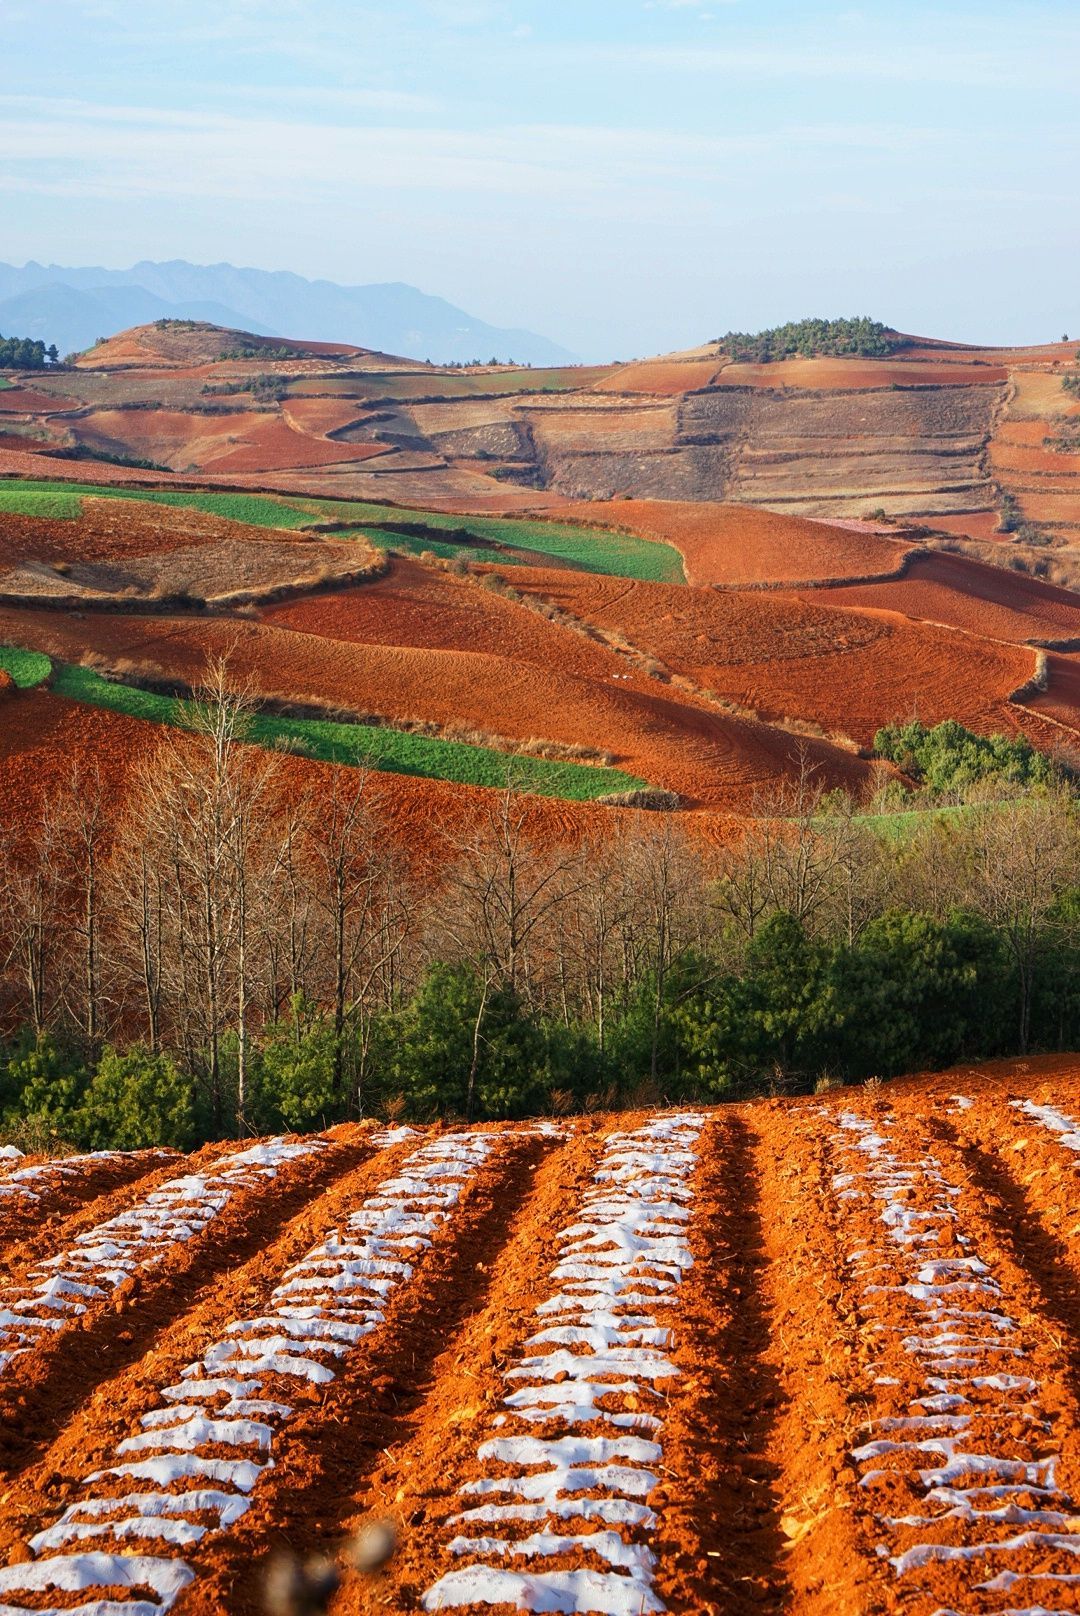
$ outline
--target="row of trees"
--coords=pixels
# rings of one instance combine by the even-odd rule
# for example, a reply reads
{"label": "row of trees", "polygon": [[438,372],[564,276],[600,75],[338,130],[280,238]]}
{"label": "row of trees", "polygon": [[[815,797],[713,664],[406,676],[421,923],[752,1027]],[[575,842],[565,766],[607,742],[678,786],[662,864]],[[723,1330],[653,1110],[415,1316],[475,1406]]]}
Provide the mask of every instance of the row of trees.
{"label": "row of trees", "polygon": [[531,836],[529,804],[508,785],[430,870],[402,859],[379,810],[380,776],[340,769],[305,794],[296,762],[242,743],[251,708],[219,666],[186,734],[167,732],[115,821],[101,782],[84,774],[52,798],[40,825],[0,847],[0,995],[10,1041],[0,1063],[0,1122],[21,1137],[57,1134],[87,1145],[179,1142],[367,1114],[501,1116],[615,1103],[627,1097],[733,1096],[809,1088],[824,1077],[886,1075],[961,1058],[1074,1044],[1080,1037],[1080,827],[1072,794],[1058,782],[925,820],[904,837],[882,831],[841,799],[824,797],[809,771],[757,816],[741,845],[709,850],[663,815],[620,815],[603,841],[545,846]]}
{"label": "row of trees", "polygon": [[4,337],[0,334],[0,369],[44,369],[47,363],[56,364],[59,360],[59,353],[55,344],[47,346],[41,341],[27,338]]}

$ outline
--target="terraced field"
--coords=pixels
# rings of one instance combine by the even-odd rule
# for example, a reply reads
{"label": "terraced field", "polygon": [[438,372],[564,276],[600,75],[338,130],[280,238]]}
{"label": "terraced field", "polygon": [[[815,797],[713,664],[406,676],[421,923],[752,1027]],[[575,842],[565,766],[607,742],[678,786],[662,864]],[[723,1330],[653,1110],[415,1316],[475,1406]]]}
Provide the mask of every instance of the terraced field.
{"label": "terraced field", "polygon": [[1078,1355],[1080,1068],[1057,1059],[976,1068],[803,1100],[437,1130],[351,1125],[315,1137],[216,1147],[186,1162],[117,1155],[51,1164],[0,1159],[0,1186],[33,1185],[36,1226],[12,1233],[2,1277],[0,1592],[6,1612],[76,1610],[97,1616],[257,1611],[271,1552],[336,1554],[365,1519],[392,1518],[399,1541],[387,1569],[372,1579],[345,1570],[333,1616],[449,1609],[603,1613],[900,1613],[977,1616],[1069,1612],[1080,1584]]}

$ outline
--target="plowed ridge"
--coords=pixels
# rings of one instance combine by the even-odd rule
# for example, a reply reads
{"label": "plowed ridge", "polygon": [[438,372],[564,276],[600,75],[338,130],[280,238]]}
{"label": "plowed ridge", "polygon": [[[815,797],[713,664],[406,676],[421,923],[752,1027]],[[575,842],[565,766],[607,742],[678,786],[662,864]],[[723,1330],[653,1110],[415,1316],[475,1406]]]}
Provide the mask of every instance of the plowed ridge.
{"label": "plowed ridge", "polygon": [[[939,1160],[889,1138],[894,1123],[841,1114],[834,1191],[850,1208],[861,1244],[848,1253],[850,1272],[861,1283],[861,1330],[873,1340],[871,1395],[879,1413],[872,1419],[870,1438],[852,1452],[882,1536],[877,1549],[899,1580],[906,1609],[939,1616],[994,1609],[983,1596],[1018,1593],[1025,1600],[1080,1583],[1080,1532],[1074,1531],[1073,1506],[1059,1482],[1042,1385],[1031,1373],[1034,1346],[1012,1310],[1005,1285],[976,1251],[955,1203],[963,1190],[948,1182]],[[869,1213],[869,1238],[864,1240],[860,1210]],[[1044,1607],[1024,1604],[1027,1616]]]}
{"label": "plowed ridge", "polygon": [[128,1280],[163,1263],[177,1242],[185,1243],[202,1235],[238,1191],[275,1178],[281,1165],[327,1148],[323,1140],[288,1141],[278,1138],[231,1155],[205,1173],[191,1174],[166,1182],[116,1216],[77,1237],[72,1246],[32,1268],[25,1283],[8,1291],[0,1301],[0,1375],[5,1374],[16,1360],[70,1326],[93,1306],[100,1306]]}
{"label": "plowed ridge", "polygon": [[654,1557],[643,1538],[659,1521],[642,1500],[659,1485],[663,1404],[656,1386],[679,1373],[665,1351],[671,1333],[652,1310],[675,1305],[681,1277],[693,1260],[686,1238],[698,1138],[705,1119],[697,1114],[656,1119],[634,1133],[613,1134],[576,1221],[562,1231],[562,1257],[551,1274],[557,1288],[536,1310],[540,1329],[525,1342],[526,1353],[506,1371],[507,1395],[491,1424],[499,1429],[478,1448],[479,1475],[461,1487],[464,1509],[452,1522],[467,1529],[447,1544],[448,1555],[467,1562],[447,1571],[422,1597],[426,1611],[497,1605],[551,1612],[596,1612],[611,1616],[636,1616],[665,1608],[653,1588]]}
{"label": "plowed ridge", "polygon": [[[30,1550],[40,1559],[0,1570],[0,1595],[30,1595],[30,1603],[1,1604],[0,1615],[34,1609],[33,1595],[54,1588],[94,1595],[77,1609],[85,1616],[162,1616],[198,1573],[179,1553],[235,1523],[249,1507],[249,1493],[272,1465],[275,1435],[293,1414],[298,1386],[319,1387],[335,1379],[337,1363],[383,1322],[387,1298],[408,1280],[441,1224],[451,1217],[468,1182],[508,1135],[476,1132],[436,1139],[418,1149],[346,1222],[285,1271],[263,1314],[234,1321],[162,1394],[162,1405],[142,1417],[139,1431],[119,1443],[113,1463],[86,1476],[60,1520],[31,1539]],[[102,1542],[141,1545],[133,1554],[81,1547]],[[150,1590],[156,1599],[115,1597],[127,1590]]]}
{"label": "plowed ridge", "polygon": [[32,1213],[36,1216],[51,1213],[58,1205],[81,1201],[163,1164],[174,1152],[162,1150],[146,1150],[136,1152],[102,1151],[13,1168],[0,1179],[0,1231],[5,1228],[13,1214]]}

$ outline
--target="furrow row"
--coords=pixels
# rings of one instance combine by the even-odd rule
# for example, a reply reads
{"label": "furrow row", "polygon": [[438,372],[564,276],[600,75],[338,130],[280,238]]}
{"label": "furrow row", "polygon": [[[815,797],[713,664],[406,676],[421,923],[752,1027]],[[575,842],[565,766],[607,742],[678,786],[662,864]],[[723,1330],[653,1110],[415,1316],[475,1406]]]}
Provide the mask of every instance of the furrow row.
{"label": "furrow row", "polygon": [[924,1614],[1001,1610],[1000,1595],[1022,1599],[1032,1612],[1042,1596],[1080,1585],[1080,1536],[1054,1433],[1064,1396],[1058,1383],[1044,1384],[1037,1368],[1046,1358],[1034,1324],[997,1263],[986,1260],[960,1206],[966,1191],[927,1148],[924,1128],[910,1142],[898,1119],[846,1111],[839,1119],[833,1191],[858,1231],[846,1255],[863,1337],[868,1341],[871,1409],[868,1427],[852,1455],[860,1471],[860,1489],[877,1522],[877,1552],[892,1570],[904,1609]]}
{"label": "furrow row", "polygon": [[453,1218],[470,1183],[507,1138],[491,1131],[435,1138],[417,1150],[352,1213],[280,1273],[261,1310],[231,1321],[176,1378],[103,1464],[85,1476],[61,1517],[31,1539],[32,1561],[0,1571],[0,1593],[16,1601],[1,1610],[31,1610],[42,1591],[59,1590],[91,1595],[77,1608],[94,1616],[162,1616],[198,1572],[187,1552],[234,1526],[252,1505],[251,1493],[274,1467],[278,1439],[297,1414],[310,1408],[363,1340],[381,1329],[395,1292],[409,1284],[441,1227]]}
{"label": "furrow row", "polygon": [[433,1610],[503,1604],[553,1611],[593,1611],[622,1616],[664,1609],[654,1587],[655,1558],[645,1538],[658,1524],[656,1512],[644,1500],[658,1487],[664,1403],[660,1388],[680,1372],[668,1354],[680,1281],[693,1260],[687,1240],[696,1145],[704,1120],[699,1114],[657,1119],[632,1133],[614,1133],[574,1220],[560,1232],[561,1255],[552,1273],[550,1295],[536,1308],[535,1327],[518,1359],[506,1369],[503,1403],[477,1453],[481,1474],[461,1485],[461,1511],[451,1522],[459,1528],[445,1548],[454,1565],[423,1594],[423,1608]]}

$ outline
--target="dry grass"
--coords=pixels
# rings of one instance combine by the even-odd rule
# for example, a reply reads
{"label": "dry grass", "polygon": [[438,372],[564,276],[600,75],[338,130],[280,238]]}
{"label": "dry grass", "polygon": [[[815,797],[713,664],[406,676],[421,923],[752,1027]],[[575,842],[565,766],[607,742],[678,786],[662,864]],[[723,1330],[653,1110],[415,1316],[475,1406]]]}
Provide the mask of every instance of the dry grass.
{"label": "dry grass", "polygon": [[650,788],[606,794],[595,799],[599,805],[616,807],[635,808],[648,811],[675,811],[681,807],[681,798],[677,793],[655,788]]}

